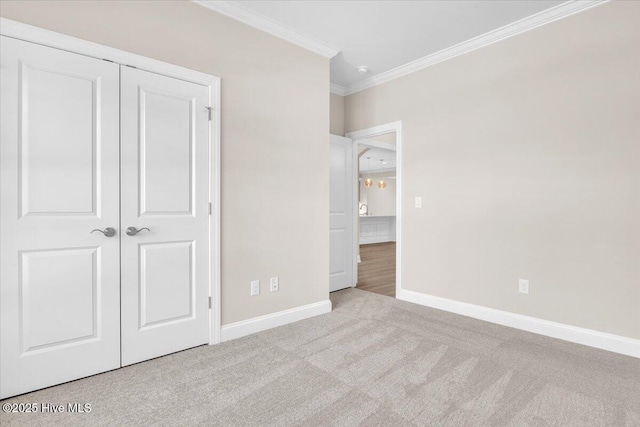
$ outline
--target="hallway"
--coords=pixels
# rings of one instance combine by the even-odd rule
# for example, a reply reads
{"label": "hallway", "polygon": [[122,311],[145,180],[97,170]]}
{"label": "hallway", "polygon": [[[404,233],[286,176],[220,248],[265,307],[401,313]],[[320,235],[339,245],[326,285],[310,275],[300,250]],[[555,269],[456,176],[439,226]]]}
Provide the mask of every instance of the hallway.
{"label": "hallway", "polygon": [[396,242],[383,242],[385,243],[368,244],[360,245],[360,251],[361,261],[358,265],[358,277],[357,288],[363,290],[388,296],[395,297],[396,279]]}

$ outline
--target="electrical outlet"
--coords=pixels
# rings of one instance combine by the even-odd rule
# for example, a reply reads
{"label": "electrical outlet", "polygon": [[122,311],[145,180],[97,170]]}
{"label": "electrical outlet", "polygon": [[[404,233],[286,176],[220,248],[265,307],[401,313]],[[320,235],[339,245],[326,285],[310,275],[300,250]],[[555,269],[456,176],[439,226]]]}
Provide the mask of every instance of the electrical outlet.
{"label": "electrical outlet", "polygon": [[422,208],[422,197],[415,197],[415,208]]}
{"label": "electrical outlet", "polygon": [[529,280],[521,279],[519,279],[519,292],[521,293],[528,294],[529,292]]}
{"label": "electrical outlet", "polygon": [[253,280],[255,281],[251,281],[251,296],[255,296],[260,294],[260,281],[258,280]]}
{"label": "electrical outlet", "polygon": [[270,291],[273,292],[274,292],[279,290],[279,278],[277,277],[271,277],[270,280]]}

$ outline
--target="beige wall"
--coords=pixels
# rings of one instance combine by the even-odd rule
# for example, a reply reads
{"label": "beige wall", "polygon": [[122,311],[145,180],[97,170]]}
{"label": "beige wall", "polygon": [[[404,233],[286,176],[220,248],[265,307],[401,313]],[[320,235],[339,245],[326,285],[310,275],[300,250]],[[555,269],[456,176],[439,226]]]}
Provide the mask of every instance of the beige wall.
{"label": "beige wall", "polygon": [[344,136],[344,122],[345,118],[344,105],[344,97],[331,93],[330,94],[330,133],[335,135]]}
{"label": "beige wall", "polygon": [[[403,124],[403,288],[415,291],[629,337],[640,338],[640,24],[640,2],[613,2],[553,23],[345,98],[346,132],[400,120]],[[518,278],[530,279],[530,295],[517,293]],[[413,197],[423,196],[423,209],[414,209]]]}
{"label": "beige wall", "polygon": [[[328,228],[329,100],[329,63],[327,59],[189,2],[181,1],[103,1],[3,2],[0,9],[1,16],[218,76],[222,78],[222,320],[224,324],[328,299]],[[250,282],[254,278],[262,281],[262,295],[250,297]],[[281,279],[278,293],[268,293],[268,278],[277,275]],[[314,176],[314,185],[310,187],[303,176]]]}
{"label": "beige wall", "polygon": [[396,133],[394,132],[389,132],[391,133],[386,133],[384,134],[366,138],[368,140],[370,140],[383,143],[395,145],[396,143]]}

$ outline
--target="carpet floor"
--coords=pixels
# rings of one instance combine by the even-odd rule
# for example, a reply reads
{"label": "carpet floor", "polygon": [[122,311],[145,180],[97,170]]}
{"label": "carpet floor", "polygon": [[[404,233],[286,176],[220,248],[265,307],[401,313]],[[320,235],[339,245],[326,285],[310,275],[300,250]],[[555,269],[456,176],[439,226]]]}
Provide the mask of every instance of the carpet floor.
{"label": "carpet floor", "polygon": [[355,289],[330,294],[334,309],[331,313],[214,346],[204,346],[14,398],[1,402],[74,403],[91,403],[91,413],[0,414],[2,426],[102,425],[117,426],[137,425],[290,426],[358,426],[640,426],[640,360],[471,319]]}

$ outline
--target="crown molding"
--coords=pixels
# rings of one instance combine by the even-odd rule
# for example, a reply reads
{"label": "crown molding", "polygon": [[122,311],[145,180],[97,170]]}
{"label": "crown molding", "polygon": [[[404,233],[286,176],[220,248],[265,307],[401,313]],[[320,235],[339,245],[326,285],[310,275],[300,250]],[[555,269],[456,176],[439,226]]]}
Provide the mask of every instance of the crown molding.
{"label": "crown molding", "polygon": [[333,83],[331,83],[330,86],[330,92],[337,95],[344,96],[342,97],[346,96],[346,88],[340,85]]}
{"label": "crown molding", "polygon": [[587,10],[610,1],[608,0],[572,0],[494,30],[440,51],[385,72],[378,74],[360,82],[355,83],[344,88],[344,96],[352,94],[381,84],[420,70],[458,56],[481,48],[547,24]]}
{"label": "crown molding", "polygon": [[231,1],[211,0],[191,0],[195,3],[248,25],[316,53],[329,59],[338,54],[341,50],[313,39],[277,22],[246,7]]}

